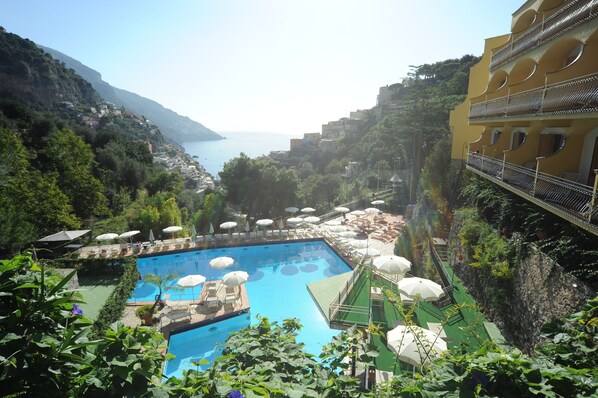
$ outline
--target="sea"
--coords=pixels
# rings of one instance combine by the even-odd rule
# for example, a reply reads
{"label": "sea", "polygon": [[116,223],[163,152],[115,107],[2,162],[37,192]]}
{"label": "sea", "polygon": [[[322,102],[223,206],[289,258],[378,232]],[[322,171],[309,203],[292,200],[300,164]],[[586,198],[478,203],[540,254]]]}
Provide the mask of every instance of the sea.
{"label": "sea", "polygon": [[218,172],[222,171],[224,164],[228,161],[239,156],[241,152],[245,153],[248,157],[253,158],[268,154],[272,151],[284,150],[287,151],[290,149],[290,138],[301,138],[301,136],[281,133],[245,132],[228,132],[219,134],[227,138],[222,140],[206,141],[184,142],[183,146],[186,153],[194,157],[196,161],[202,165],[214,178],[219,179]]}

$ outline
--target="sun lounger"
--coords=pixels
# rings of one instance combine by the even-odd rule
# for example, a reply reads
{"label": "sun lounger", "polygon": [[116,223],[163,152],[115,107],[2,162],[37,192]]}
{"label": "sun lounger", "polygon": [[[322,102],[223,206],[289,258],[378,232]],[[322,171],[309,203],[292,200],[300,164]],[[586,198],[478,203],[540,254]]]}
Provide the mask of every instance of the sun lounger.
{"label": "sun lounger", "polygon": [[178,321],[179,320],[183,318],[191,318],[191,313],[188,307],[184,309],[173,309],[166,313],[165,316],[172,322]]}

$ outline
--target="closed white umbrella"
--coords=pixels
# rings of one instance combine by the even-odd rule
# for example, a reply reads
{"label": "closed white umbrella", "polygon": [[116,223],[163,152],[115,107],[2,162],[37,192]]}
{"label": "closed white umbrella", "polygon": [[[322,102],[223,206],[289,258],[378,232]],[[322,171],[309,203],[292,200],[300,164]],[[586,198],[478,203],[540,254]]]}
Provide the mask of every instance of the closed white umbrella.
{"label": "closed white umbrella", "polygon": [[315,209],[311,207],[306,207],[301,209],[301,212],[306,213],[310,213],[315,212]]}
{"label": "closed white umbrella", "polygon": [[202,275],[196,274],[191,274],[193,275],[188,275],[182,278],[177,281],[177,285],[181,287],[191,287],[192,289],[192,295],[194,301],[195,299],[194,290],[193,288],[206,281],[206,277]]}
{"label": "closed white umbrella", "polygon": [[408,277],[410,278],[405,278],[398,282],[398,287],[399,291],[413,299],[418,299],[425,301],[436,301],[444,295],[444,291],[440,285],[430,280],[416,277]]}
{"label": "closed white umbrella", "polygon": [[400,360],[414,366],[428,365],[443,352],[447,350],[446,342],[440,338],[435,333],[417,326],[411,326],[399,325],[387,333],[387,346],[391,351],[395,353]]}
{"label": "closed white umbrella", "polygon": [[155,240],[155,239],[154,235],[153,230],[150,229],[150,230],[149,234],[148,239],[150,243],[150,244],[154,245],[153,244]]}
{"label": "closed white umbrella", "polygon": [[350,209],[346,207],[340,206],[339,207],[335,207],[334,210],[338,212],[345,213],[351,212],[350,211]]}
{"label": "closed white umbrella", "polygon": [[107,233],[97,236],[96,239],[98,241],[106,241],[115,239],[119,237],[119,235],[115,233]]}
{"label": "closed white umbrella", "polygon": [[234,261],[234,259],[230,257],[222,256],[224,257],[218,257],[214,259],[212,259],[209,263],[210,267],[217,269],[222,269],[227,268],[233,265]]}
{"label": "closed white umbrella", "polygon": [[405,273],[409,271],[411,267],[411,262],[403,257],[391,255],[389,256],[382,256],[374,259],[373,264],[379,271],[384,272],[390,274],[401,274]]}

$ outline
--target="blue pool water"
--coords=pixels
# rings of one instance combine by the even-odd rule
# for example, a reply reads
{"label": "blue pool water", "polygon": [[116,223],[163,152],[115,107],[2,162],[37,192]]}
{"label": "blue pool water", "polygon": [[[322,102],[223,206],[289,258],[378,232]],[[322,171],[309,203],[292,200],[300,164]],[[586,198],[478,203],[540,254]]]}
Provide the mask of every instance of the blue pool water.
{"label": "blue pool water", "polygon": [[[236,270],[246,271],[249,275],[249,279],[245,286],[249,300],[252,315],[251,322],[256,322],[255,314],[266,316],[273,322],[293,317],[300,319],[303,328],[298,334],[297,340],[305,344],[306,351],[316,355],[321,352],[321,347],[329,342],[340,331],[330,329],[306,288],[307,283],[323,279],[350,271],[349,267],[322,241],[311,242],[274,244],[220,249],[213,249],[143,258],[138,260],[138,267],[142,276],[148,273],[163,274],[175,272],[181,277],[191,274],[200,274],[206,276],[208,280],[220,279],[226,273]],[[180,376],[183,370],[191,368],[191,362],[210,354],[215,349],[211,342],[203,344],[199,342],[207,338],[203,332],[218,324],[173,335],[170,340],[169,352],[177,356],[177,360],[168,362],[164,373],[168,376]],[[152,301],[157,293],[157,289],[140,281],[130,301]],[[174,290],[170,292],[172,299],[190,299],[199,297],[203,284],[193,289],[189,288],[182,291]],[[212,269],[209,265],[210,260],[220,256],[228,256],[235,259],[235,264],[227,269],[221,270]],[[229,331],[220,334],[220,343],[224,343]],[[235,331],[245,326],[231,326]],[[176,343],[181,338],[185,343]]]}

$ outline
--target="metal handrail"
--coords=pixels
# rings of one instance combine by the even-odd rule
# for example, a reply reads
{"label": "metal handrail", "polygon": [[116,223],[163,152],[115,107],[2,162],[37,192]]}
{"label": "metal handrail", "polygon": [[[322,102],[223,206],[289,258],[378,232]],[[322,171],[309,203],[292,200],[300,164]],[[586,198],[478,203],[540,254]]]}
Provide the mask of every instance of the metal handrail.
{"label": "metal handrail", "polygon": [[537,47],[561,35],[567,31],[581,24],[594,18],[598,15],[598,11],[593,8],[598,4],[598,0],[574,0],[539,24],[514,39],[509,43],[493,53],[489,70],[493,71],[498,67],[511,60],[527,50]]}
{"label": "metal handrail", "polygon": [[363,267],[359,267],[353,271],[351,276],[345,283],[333,300],[329,306],[329,320],[330,322],[334,320],[338,312],[339,308],[342,308],[344,302],[355,285],[360,276],[363,271]]}
{"label": "metal handrail", "polygon": [[539,171],[541,158],[536,159],[535,170],[506,162],[502,160],[478,154],[469,153],[466,164],[469,169],[493,181],[499,182],[509,187],[521,196],[530,198],[555,214],[573,221],[593,233],[598,234],[598,197],[596,184],[592,187],[545,173]]}
{"label": "metal handrail", "polygon": [[469,120],[496,118],[506,118],[523,115],[540,116],[559,114],[593,112],[598,111],[598,72],[561,82],[477,103],[470,105]]}

